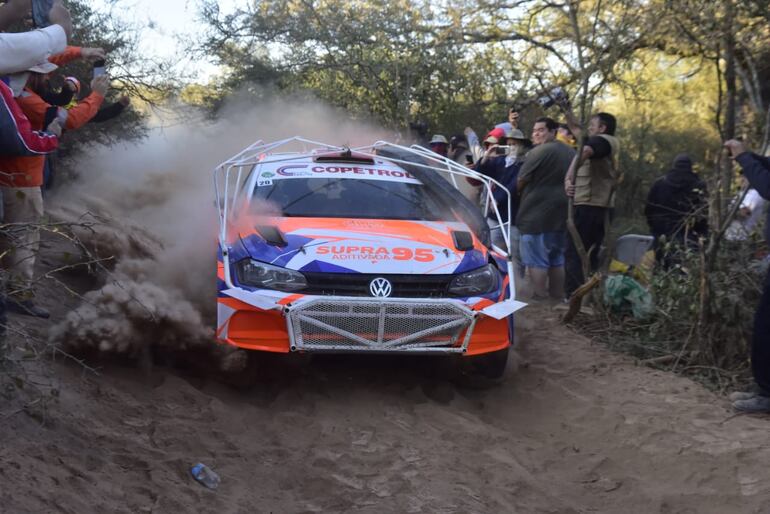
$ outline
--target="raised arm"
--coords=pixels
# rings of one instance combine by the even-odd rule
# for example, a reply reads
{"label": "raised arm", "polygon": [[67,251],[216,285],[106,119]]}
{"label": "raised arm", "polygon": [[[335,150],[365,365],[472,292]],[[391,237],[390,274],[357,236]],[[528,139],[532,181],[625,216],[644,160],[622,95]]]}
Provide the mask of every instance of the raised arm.
{"label": "raised arm", "polygon": [[732,156],[740,165],[744,174],[752,188],[753,188],[765,199],[770,200],[770,159],[748,151],[748,150],[742,141],[730,140],[725,143],[725,147],[729,150]]}

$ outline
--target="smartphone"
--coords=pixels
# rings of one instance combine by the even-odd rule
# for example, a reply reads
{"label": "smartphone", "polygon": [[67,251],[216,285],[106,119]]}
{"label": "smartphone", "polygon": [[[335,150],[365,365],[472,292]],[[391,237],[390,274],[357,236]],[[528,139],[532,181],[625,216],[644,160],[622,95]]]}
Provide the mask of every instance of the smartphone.
{"label": "smartphone", "polygon": [[50,25],[48,15],[53,5],[53,0],[31,0],[32,12],[32,16],[33,22],[36,28],[44,28]]}
{"label": "smartphone", "polygon": [[474,160],[472,154],[467,154],[465,155],[466,163],[469,164],[473,164],[474,162]]}
{"label": "smartphone", "polygon": [[96,77],[104,75],[106,72],[106,65],[105,60],[101,59],[94,62],[93,67],[93,77],[96,78]]}
{"label": "smartphone", "polygon": [[498,155],[508,155],[509,151],[509,147],[507,146],[497,146],[495,149],[495,154]]}

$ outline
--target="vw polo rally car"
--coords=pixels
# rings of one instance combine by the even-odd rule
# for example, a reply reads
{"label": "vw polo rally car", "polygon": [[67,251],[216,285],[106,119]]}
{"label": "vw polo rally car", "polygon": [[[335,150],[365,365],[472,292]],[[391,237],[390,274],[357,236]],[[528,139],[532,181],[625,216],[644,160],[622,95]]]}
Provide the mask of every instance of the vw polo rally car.
{"label": "vw polo rally car", "polygon": [[[491,247],[488,224],[480,209],[464,197],[456,187],[458,178],[470,177],[484,183],[488,208],[500,219],[490,193],[496,182],[418,147],[407,148],[382,141],[366,148],[350,149],[294,138],[273,143],[258,142],[216,168],[215,181],[220,219],[218,263],[218,342],[261,352],[305,352],[454,353],[483,360],[487,375],[502,375],[513,336],[512,313],[524,305],[514,299],[512,263],[506,248]],[[292,147],[300,150],[277,151]]]}

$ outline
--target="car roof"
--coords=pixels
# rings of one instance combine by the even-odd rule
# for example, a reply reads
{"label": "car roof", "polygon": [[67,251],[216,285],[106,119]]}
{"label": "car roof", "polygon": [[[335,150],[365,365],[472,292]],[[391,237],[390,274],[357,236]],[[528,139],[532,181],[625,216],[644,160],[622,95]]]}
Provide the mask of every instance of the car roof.
{"label": "car roof", "polygon": [[293,153],[283,153],[281,154],[267,154],[262,157],[256,167],[257,176],[262,180],[275,180],[305,178],[361,179],[418,184],[422,183],[405,169],[385,159],[369,156],[357,156],[353,154],[320,155]]}

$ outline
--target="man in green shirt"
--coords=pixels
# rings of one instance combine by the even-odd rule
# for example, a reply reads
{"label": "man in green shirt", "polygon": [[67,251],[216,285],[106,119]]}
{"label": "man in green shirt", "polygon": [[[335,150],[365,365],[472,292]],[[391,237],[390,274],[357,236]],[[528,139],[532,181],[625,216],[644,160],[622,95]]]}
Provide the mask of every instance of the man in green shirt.
{"label": "man in green shirt", "polygon": [[566,241],[567,197],[564,190],[564,179],[575,153],[570,147],[556,140],[558,125],[552,118],[543,117],[536,120],[531,137],[536,147],[528,153],[518,177],[517,186],[521,199],[516,221],[521,233],[520,251],[522,262],[530,271],[535,299],[545,299],[549,296],[554,299],[562,299],[564,295],[564,256]]}

